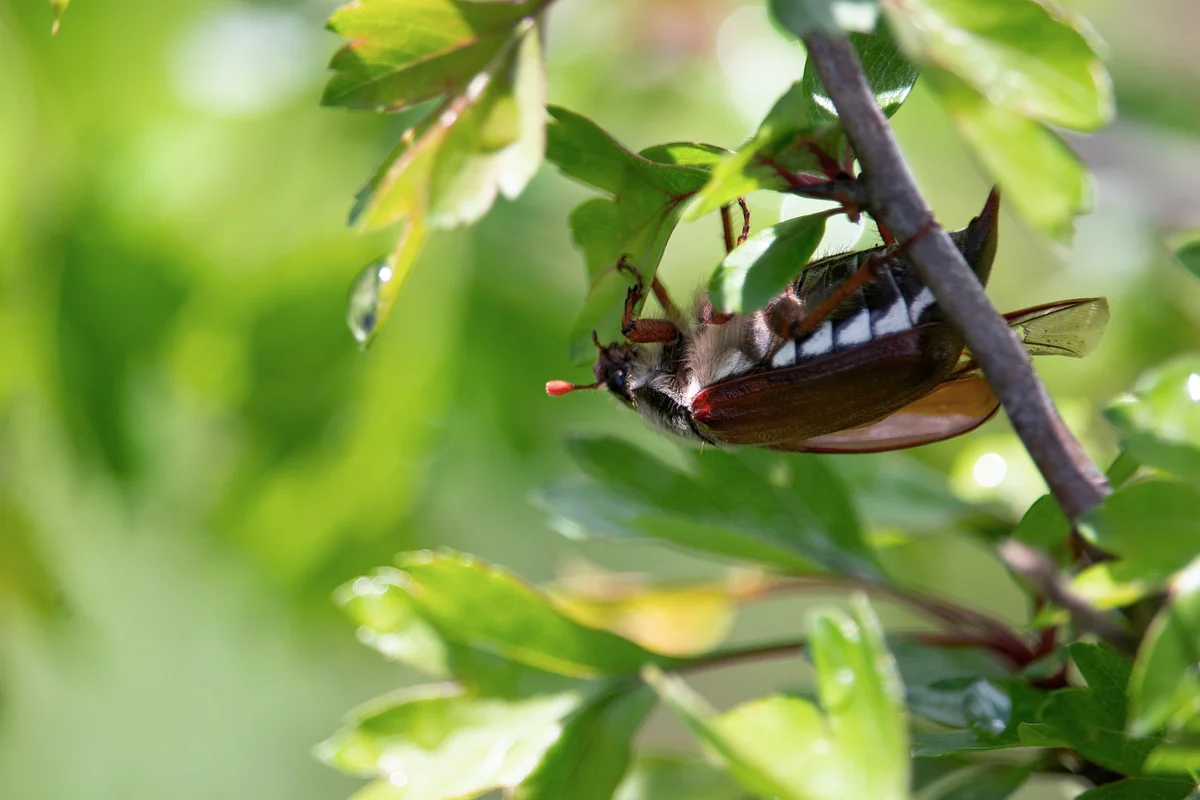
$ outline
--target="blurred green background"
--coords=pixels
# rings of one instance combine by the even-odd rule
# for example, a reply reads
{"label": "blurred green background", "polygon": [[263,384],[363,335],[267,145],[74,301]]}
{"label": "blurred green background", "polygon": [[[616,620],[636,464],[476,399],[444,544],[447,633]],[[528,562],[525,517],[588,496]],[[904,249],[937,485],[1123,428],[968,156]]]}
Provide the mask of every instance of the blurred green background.
{"label": "blurred green background", "polygon": [[[308,753],[348,708],[412,677],[359,644],[328,598],[334,587],[410,548],[450,544],[547,582],[571,558],[673,578],[712,578],[722,568],[662,548],[573,543],[554,534],[527,498],[541,483],[570,468],[560,442],[568,432],[617,432],[660,451],[670,448],[601,393],[551,400],[541,390],[546,379],[586,377],[564,357],[566,331],[583,293],[583,263],[570,244],[565,215],[587,193],[546,167],[518,203],[502,203],[475,229],[439,235],[426,250],[382,335],[367,353],[357,351],[343,321],[347,287],[358,269],[388,248],[388,235],[361,236],[344,227],[353,193],[403,130],[397,119],[318,108],[325,62],[339,42],[321,29],[333,1],[237,3],[214,0],[75,0],[54,39],[45,2],[0,0],[0,798],[343,798],[358,783],[318,764]],[[1069,421],[1099,460],[1113,457],[1112,439],[1095,411],[1147,366],[1195,345],[1200,329],[1200,294],[1162,246],[1164,236],[1200,221],[1200,7],[1190,0],[1077,0],[1109,45],[1121,116],[1101,135],[1072,139],[1096,172],[1096,206],[1070,248],[1043,242],[1007,215],[991,293],[1003,311],[1073,296],[1108,295],[1114,318],[1101,349],[1087,361],[1040,364]],[[552,9],[549,42],[551,100],[585,113],[635,148],[683,138],[736,146],[802,68],[804,54],[771,31],[761,5],[719,0],[561,1]],[[913,457],[948,473],[955,491],[1017,514],[1042,488],[1002,419],[974,435],[899,457],[847,457],[833,463],[851,474]],[[959,227],[979,208],[988,188],[920,85],[894,124],[921,182],[944,222]],[[1028,614],[1013,586],[983,548],[936,529],[906,556],[926,583],[1017,620]],[[717,222],[709,218],[679,231],[661,273],[680,296],[699,284],[721,255]],[[755,606],[732,635],[750,639],[795,626],[794,608],[779,601]],[[739,694],[748,674],[732,672],[698,682],[719,703]],[[780,217],[778,199],[752,197],[758,227]],[[671,740],[672,728],[658,722],[646,735]]]}

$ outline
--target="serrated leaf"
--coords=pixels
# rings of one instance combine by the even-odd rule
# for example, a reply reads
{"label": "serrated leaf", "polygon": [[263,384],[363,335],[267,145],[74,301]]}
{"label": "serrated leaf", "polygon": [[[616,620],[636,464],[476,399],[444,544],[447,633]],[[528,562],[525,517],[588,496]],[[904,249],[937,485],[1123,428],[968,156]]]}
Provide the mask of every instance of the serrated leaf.
{"label": "serrated leaf", "polygon": [[1129,685],[1129,691],[1132,710],[1129,727],[1131,733],[1144,735],[1165,727],[1175,732],[1190,724],[1200,723],[1200,557],[1173,579],[1168,602],[1152,623],[1140,648]]}
{"label": "serrated leaf", "polygon": [[1064,689],[1053,693],[1041,710],[1040,721],[1051,727],[1059,737],[1086,759],[1123,774],[1138,775],[1147,755],[1159,743],[1155,740],[1125,736],[1126,692],[1131,666],[1129,660],[1106,645],[1075,642],[1068,646],[1073,660],[1088,683],[1088,688]]}
{"label": "serrated leaf", "polygon": [[1091,542],[1106,551],[1122,557],[1127,564],[1141,569],[1148,578],[1168,575],[1184,567],[1197,552],[1197,544],[1200,540],[1200,491],[1186,485],[1164,481],[1144,481],[1120,488],[1105,500],[1102,505],[1086,513],[1080,521],[1079,531]]}
{"label": "serrated leaf", "polygon": [[763,307],[776,296],[800,273],[820,244],[825,232],[826,214],[819,213],[786,220],[758,233],[728,254],[711,277],[709,284],[709,294],[714,307],[733,313],[749,313]]}
{"label": "serrated leaf", "polygon": [[608,632],[582,625],[557,610],[546,596],[520,581],[511,573],[461,554],[421,552],[403,555],[398,560],[399,569],[409,580],[404,587],[423,615],[453,640],[540,670],[570,676],[633,673],[649,662],[667,663],[671,660],[659,657],[625,639]]}
{"label": "serrated leaf", "polygon": [[1150,778],[1131,778],[1091,789],[1078,795],[1075,800],[1195,800],[1196,783],[1181,780]]}
{"label": "serrated leaf", "polygon": [[[741,196],[760,189],[787,191],[801,184],[827,180],[841,170],[852,171],[852,161],[847,140],[836,117],[834,107],[809,62],[802,77],[776,103],[751,139],[713,169],[712,178],[687,209],[684,219],[694,220]],[[850,37],[859,53],[870,86],[886,116],[894,114],[906,98],[916,80],[917,70],[900,53],[886,28],[880,27],[875,33],[868,35],[855,34]]]}
{"label": "serrated leaf", "polygon": [[438,229],[475,221],[490,208],[499,192],[511,198],[519,194],[540,164],[544,148],[543,105],[545,86],[538,31],[531,25],[523,25],[489,64],[440,104],[425,119],[410,130],[361,193],[351,221],[365,230],[412,219]]}
{"label": "serrated leaf", "polygon": [[1070,232],[1073,217],[1090,207],[1091,192],[1087,171],[1072,150],[1050,129],[997,104],[948,73],[932,69],[926,71],[929,83],[959,131],[987,172],[999,185],[1007,202],[1031,225],[1052,237],[1061,238]]}
{"label": "serrated leaf", "polygon": [[334,72],[321,99],[324,104],[376,110],[398,110],[443,94],[455,86],[465,87],[472,77],[484,70],[507,45],[514,26],[537,10],[538,2],[486,4],[456,0],[357,0],[338,9],[329,20],[328,29],[350,41],[331,60],[330,67]]}
{"label": "serrated leaf", "polygon": [[377,699],[351,712],[345,726],[315,749],[321,760],[343,771],[366,777],[375,777],[390,785],[386,796],[398,800],[469,797],[497,788],[515,787],[538,766],[546,752],[563,736],[563,721],[587,700],[583,690],[560,692],[511,701],[467,696],[452,685],[417,687]]}
{"label": "serrated leaf", "polygon": [[750,702],[718,716],[680,680],[652,671],[647,679],[700,740],[751,793],[788,800],[837,800],[848,797],[869,797],[881,800],[908,798],[909,768],[907,727],[900,684],[876,618],[864,599],[857,597],[853,622],[839,611],[814,614],[809,625],[809,642],[816,673],[821,709],[798,697],[771,696]]}
{"label": "serrated leaf", "polygon": [[546,751],[540,764],[512,793],[513,800],[609,800],[624,776],[629,761],[633,737],[655,702],[655,695],[648,687],[635,683],[594,700],[577,711],[566,723],[556,743]]}
{"label": "serrated leaf", "polygon": [[570,443],[571,454],[591,480],[570,479],[542,491],[537,500],[571,532],[586,531],[599,535],[658,539],[701,551],[750,560],[793,571],[811,571],[814,565],[839,574],[870,576],[879,574],[844,485],[816,457],[789,458],[792,476],[786,485],[773,484],[753,453],[735,454],[717,450],[689,453],[691,471],[683,472],[618,439],[579,439]]}
{"label": "serrated leaf", "polygon": [[640,755],[636,759],[612,800],[750,800],[749,796],[727,774],[702,761],[690,760],[675,756],[651,756]]}
{"label": "serrated leaf", "polygon": [[803,38],[813,33],[821,33],[832,36],[839,36],[846,32],[870,33],[875,27],[879,12],[877,0],[771,0],[769,6],[771,13],[783,28],[799,38]]}
{"label": "serrated leaf", "polygon": [[595,329],[603,341],[615,341],[620,335],[620,322],[626,291],[632,279],[615,269],[619,258],[626,254],[649,285],[657,269],[667,243],[680,217],[682,206],[707,180],[708,170],[719,150],[710,146],[676,143],[652,147],[640,154],[633,153],[585,117],[558,107],[549,107],[552,120],[547,128],[547,158],[568,176],[605,192],[609,197],[589,200],[570,213],[570,225],[576,245],[583,251],[589,279],[588,296],[569,333],[569,356],[578,363],[595,357],[590,333]]}
{"label": "serrated leaf", "polygon": [[982,95],[994,106],[1026,117],[1080,130],[1091,130],[1106,124],[1114,114],[1112,89],[1106,70],[1082,30],[1083,23],[1053,4],[1031,0],[906,0],[902,3],[886,3],[885,12],[907,56],[920,65],[947,71]]}
{"label": "serrated leaf", "polygon": [[1167,472],[1194,483],[1200,483],[1200,360],[1193,356],[1184,356],[1157,367],[1140,377],[1131,391],[1123,395],[1105,409],[1105,416],[1118,430],[1129,457],[1138,463]]}

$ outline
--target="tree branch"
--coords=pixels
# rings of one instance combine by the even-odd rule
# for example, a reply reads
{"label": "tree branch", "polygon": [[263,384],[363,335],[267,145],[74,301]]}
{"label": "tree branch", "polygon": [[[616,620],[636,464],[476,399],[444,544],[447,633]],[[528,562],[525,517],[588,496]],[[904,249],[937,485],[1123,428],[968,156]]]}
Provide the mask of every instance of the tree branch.
{"label": "tree branch", "polygon": [[1063,575],[1048,557],[1031,547],[1013,539],[1009,539],[1000,543],[998,550],[1001,557],[1009,567],[1049,602],[1066,610],[1080,632],[1094,634],[1124,653],[1133,654],[1137,649],[1138,641],[1114,619],[1091,605],[1072,590]]}
{"label": "tree branch", "polygon": [[941,308],[962,334],[966,343],[1003,405],[1014,428],[1066,515],[1073,521],[1100,502],[1111,492],[1109,484],[1063,423],[1022,346],[988,298],[984,290],[944,230],[936,223],[926,234],[917,236],[933,216],[924,200],[869,87],[854,48],[847,38],[814,34],[804,39],[811,60],[838,112],[841,123],[863,168],[871,213],[889,229],[898,241],[911,241],[908,252],[920,278],[932,290]]}

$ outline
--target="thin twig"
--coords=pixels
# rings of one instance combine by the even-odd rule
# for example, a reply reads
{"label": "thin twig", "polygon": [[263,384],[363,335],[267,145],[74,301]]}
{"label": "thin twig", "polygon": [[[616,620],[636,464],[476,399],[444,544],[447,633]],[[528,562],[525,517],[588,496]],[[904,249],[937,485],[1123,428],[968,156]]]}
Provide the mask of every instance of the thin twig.
{"label": "thin twig", "polygon": [[1093,634],[1122,651],[1131,654],[1137,650],[1137,640],[1114,619],[1091,605],[1072,590],[1064,576],[1049,558],[1035,549],[1017,540],[1009,539],[999,543],[998,552],[1008,566],[1051,604],[1059,606],[1068,612],[1080,632]]}
{"label": "thin twig", "polygon": [[[922,281],[932,290],[942,310],[957,327],[1003,405],[1017,433],[1067,516],[1073,520],[1100,503],[1111,490],[1107,481],[1066,428],[1018,340],[990,302],[984,290],[944,230],[935,224],[930,232],[913,242],[908,252]],[[813,34],[804,40],[811,60],[837,110],[840,120],[861,164],[868,191],[870,212],[901,241],[911,239],[933,216],[921,194],[867,83],[856,52],[847,38]]]}

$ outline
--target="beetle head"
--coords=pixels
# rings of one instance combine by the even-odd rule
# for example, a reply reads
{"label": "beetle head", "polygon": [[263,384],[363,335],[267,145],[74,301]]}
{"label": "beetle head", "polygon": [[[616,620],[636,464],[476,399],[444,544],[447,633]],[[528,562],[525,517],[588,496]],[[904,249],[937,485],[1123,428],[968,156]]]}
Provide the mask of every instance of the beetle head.
{"label": "beetle head", "polygon": [[637,356],[638,346],[630,343],[623,344],[614,342],[606,347],[599,342],[597,335],[593,331],[593,338],[598,350],[598,357],[594,367],[595,383],[584,385],[573,384],[563,381],[551,381],[546,384],[546,392],[552,396],[560,396],[576,390],[605,388],[624,403],[632,407],[631,369]]}

